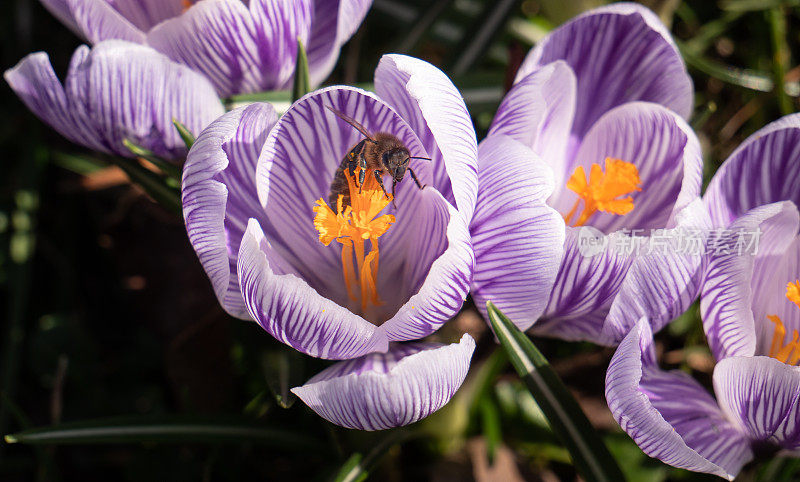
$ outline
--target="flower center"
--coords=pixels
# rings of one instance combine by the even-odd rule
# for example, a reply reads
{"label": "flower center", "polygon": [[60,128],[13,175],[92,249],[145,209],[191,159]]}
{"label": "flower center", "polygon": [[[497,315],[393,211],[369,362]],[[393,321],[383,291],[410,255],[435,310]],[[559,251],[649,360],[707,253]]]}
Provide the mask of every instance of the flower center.
{"label": "flower center", "polygon": [[[317,200],[313,209],[315,213],[314,224],[319,234],[319,240],[327,247],[334,239],[342,245],[341,253],[343,276],[349,298],[354,301],[360,301],[362,314],[366,314],[368,306],[378,306],[382,304],[377,292],[377,278],[379,257],[378,238],[386,232],[395,220],[395,216],[387,214],[376,217],[393,199],[391,194],[385,195],[371,171],[366,173],[364,184],[359,189],[347,170],[345,170],[350,196],[350,206],[343,206],[343,195],[339,195],[337,203],[337,213],[333,211],[323,199]],[[364,248],[366,240],[370,241],[369,251]],[[360,167],[354,172],[357,178]]]}
{"label": "flower center", "polygon": [[[769,356],[787,364],[796,365],[800,359],[800,342],[798,339],[800,335],[797,330],[793,330],[792,340],[788,343],[784,345],[784,341],[786,333],[786,329],[781,319],[776,315],[767,315],[767,318],[775,324],[775,329],[770,347]],[[800,280],[787,284],[786,298],[791,302],[795,303],[800,310]]]}
{"label": "flower center", "polygon": [[635,165],[618,159],[605,158],[605,173],[598,163],[592,164],[588,181],[583,166],[578,166],[567,181],[566,187],[574,192],[579,196],[569,213],[563,217],[568,224],[577,211],[581,201],[583,201],[583,209],[572,226],[583,226],[592,215],[598,211],[620,215],[628,214],[634,207],[633,199],[629,196],[621,199],[618,198],[636,191],[641,191],[639,174]]}

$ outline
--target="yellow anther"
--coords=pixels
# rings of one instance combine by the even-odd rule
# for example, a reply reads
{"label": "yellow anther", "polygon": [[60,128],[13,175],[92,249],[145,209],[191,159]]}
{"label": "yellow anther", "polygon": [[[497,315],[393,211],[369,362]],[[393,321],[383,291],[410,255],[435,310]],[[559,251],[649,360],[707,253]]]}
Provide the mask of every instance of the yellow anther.
{"label": "yellow anther", "polygon": [[[386,232],[395,220],[393,215],[378,215],[392,200],[392,196],[384,194],[375,177],[368,172],[364,184],[359,189],[353,178],[358,176],[358,169],[352,178],[346,170],[345,175],[348,182],[351,206],[343,206],[343,196],[339,195],[336,214],[323,199],[319,199],[313,209],[315,213],[314,225],[319,233],[319,240],[327,246],[335,239],[342,245],[342,267],[344,281],[350,298],[356,302],[360,299],[362,314],[366,313],[368,305],[377,306],[382,303],[377,292],[377,279],[379,255],[378,238]],[[370,250],[366,252],[365,241],[370,240]],[[355,256],[355,267],[353,262]]]}
{"label": "yellow anther", "polygon": [[573,226],[583,226],[593,214],[598,211],[621,215],[627,214],[634,209],[633,197],[618,198],[636,191],[641,191],[639,174],[635,165],[618,159],[605,158],[605,173],[599,164],[592,164],[588,181],[583,166],[578,166],[567,181],[566,187],[576,193],[579,197],[568,214],[563,217],[568,224],[578,209],[580,202],[583,201],[583,209]]}

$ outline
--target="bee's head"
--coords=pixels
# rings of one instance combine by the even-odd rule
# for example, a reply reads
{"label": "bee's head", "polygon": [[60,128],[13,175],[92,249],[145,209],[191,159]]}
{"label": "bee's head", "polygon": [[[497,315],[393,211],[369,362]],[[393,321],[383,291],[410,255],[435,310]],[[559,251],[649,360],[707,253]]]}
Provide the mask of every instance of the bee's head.
{"label": "bee's head", "polygon": [[386,150],[382,156],[382,162],[385,168],[396,182],[401,182],[409,165],[410,155],[408,150],[402,147]]}

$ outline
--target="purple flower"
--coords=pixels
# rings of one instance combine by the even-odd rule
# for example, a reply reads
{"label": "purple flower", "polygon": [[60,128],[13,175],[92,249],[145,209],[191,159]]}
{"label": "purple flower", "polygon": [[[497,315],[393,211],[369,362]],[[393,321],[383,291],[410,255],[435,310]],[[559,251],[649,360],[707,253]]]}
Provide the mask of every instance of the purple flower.
{"label": "purple flower", "polygon": [[642,315],[649,315],[657,329],[688,307],[699,289],[700,254],[679,250],[680,234],[707,225],[707,216],[700,200],[702,161],[698,139],[683,119],[692,108],[692,84],[670,34],[653,13],[640,5],[620,3],[590,11],[553,31],[526,57],[511,91],[507,94],[479,151],[480,190],[476,214],[470,227],[476,256],[473,294],[480,309],[490,299],[523,329],[571,340],[587,340],[604,344],[617,344]]}
{"label": "purple flower", "polygon": [[71,141],[97,151],[127,157],[134,157],[122,142],[127,139],[165,158],[178,159],[186,155],[186,147],[173,124],[173,119],[180,121],[196,134],[225,112],[209,80],[186,67],[176,64],[163,55],[145,46],[114,40],[100,43],[91,49],[85,46],[79,47],[74,54],[63,87],[52,68],[46,53],[39,52],[28,55],[15,67],[5,72],[5,79],[20,98],[38,117]]}
{"label": "purple flower", "polygon": [[[404,56],[384,55],[374,76],[377,95],[359,89],[340,86],[315,91],[298,100],[279,120],[270,104],[255,104],[227,113],[201,133],[188,156],[183,179],[183,207],[189,237],[223,307],[234,316],[257,321],[272,336],[307,355],[330,359],[355,359],[324,372],[296,391],[317,413],[342,426],[370,429],[399,425],[420,419],[440,407],[462,383],[474,343],[468,336],[458,346],[402,345],[390,343],[417,340],[431,334],[459,311],[470,287],[474,258],[467,227],[475,207],[477,186],[477,148],[474,130],[461,95],[441,71],[422,61]],[[409,165],[425,189],[418,188],[408,172],[392,194],[384,194],[369,171],[361,188],[350,187],[351,206],[326,204],[337,168],[350,150],[366,137],[335,112],[351,118],[373,134],[383,132],[396,136],[414,158]],[[434,362],[426,371],[414,368]]]}
{"label": "purple flower", "polygon": [[726,161],[714,176],[704,197],[716,228],[709,242],[709,260],[702,289],[701,314],[709,346],[717,362],[713,376],[713,397],[686,373],[661,371],[656,363],[650,327],[643,319],[618,348],[607,373],[606,396],[615,418],[647,454],[675,466],[733,479],[744,464],[757,455],[800,450],[800,336],[800,216],[797,209],[800,191],[800,115],[792,115],[773,123],[748,138]]}
{"label": "purple flower", "polygon": [[201,0],[40,0],[54,15],[80,36],[93,44],[108,39],[119,39],[148,44],[178,62],[208,76],[221,96],[268,90],[284,89],[290,85],[295,66],[298,38],[306,46],[312,83],[318,85],[329,75],[335,64],[341,47],[356,31],[371,4],[370,0]]}

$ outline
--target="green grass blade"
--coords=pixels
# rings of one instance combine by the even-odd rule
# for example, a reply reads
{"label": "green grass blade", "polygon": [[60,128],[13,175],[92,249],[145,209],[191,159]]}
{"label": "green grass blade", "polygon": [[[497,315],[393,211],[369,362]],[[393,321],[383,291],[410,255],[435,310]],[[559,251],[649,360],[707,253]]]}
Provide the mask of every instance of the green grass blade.
{"label": "green grass blade", "polygon": [[529,389],[547,418],[553,431],[562,441],[569,452],[576,467],[584,479],[591,481],[604,481],[613,482],[625,480],[623,474],[600,437],[590,423],[574,398],[543,356],[526,335],[522,332],[490,302],[487,304],[490,322],[498,339],[507,352],[512,364]]}
{"label": "green grass blade", "polygon": [[389,450],[396,445],[405,441],[413,435],[408,431],[402,428],[392,430],[365,456],[360,453],[355,453],[345,462],[332,480],[335,482],[359,482],[364,480],[368,477],[370,472],[374,467]]}
{"label": "green grass blade", "polygon": [[133,418],[131,419],[112,419],[59,424],[55,426],[32,429],[5,436],[5,442],[33,445],[111,444],[118,443],[188,443],[239,444],[246,442],[278,448],[312,450],[320,450],[325,449],[319,441],[301,434],[295,430],[286,430],[259,426],[250,420],[220,421],[196,419],[191,421],[187,419],[155,421],[151,418]]}
{"label": "green grass blade", "polygon": [[196,139],[193,133],[183,124],[178,120],[173,118],[173,124],[177,130],[180,136],[186,145],[187,149],[191,149]]}
{"label": "green grass blade", "polygon": [[309,69],[307,56],[305,48],[301,40],[298,37],[297,42],[297,55],[294,79],[292,94],[292,102],[296,101],[311,91]]}

